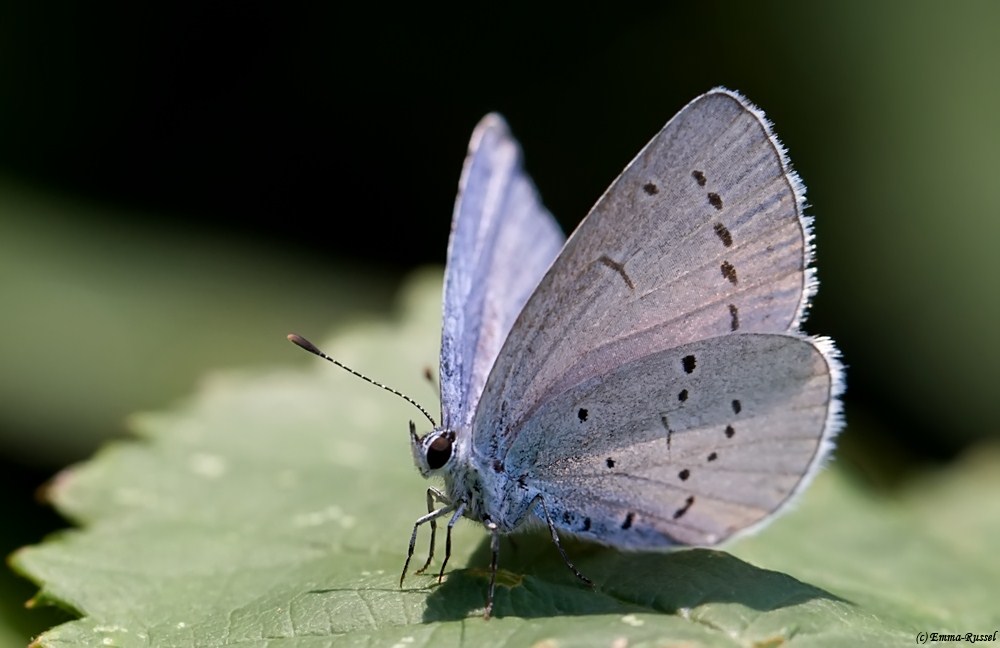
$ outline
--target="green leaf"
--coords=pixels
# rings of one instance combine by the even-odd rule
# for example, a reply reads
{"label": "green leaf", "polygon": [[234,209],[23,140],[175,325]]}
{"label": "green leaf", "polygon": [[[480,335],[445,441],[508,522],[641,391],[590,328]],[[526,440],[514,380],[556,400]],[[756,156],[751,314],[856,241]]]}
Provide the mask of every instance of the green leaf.
{"label": "green leaf", "polygon": [[[998,453],[980,457],[977,464],[931,478],[895,501],[878,500],[834,470],[823,474],[795,511],[755,537],[721,551],[697,550],[635,555],[570,540],[565,548],[597,588],[586,589],[565,567],[545,534],[528,534],[502,543],[494,620],[482,620],[489,558],[485,532],[469,522],[456,527],[453,556],[441,585],[433,574],[410,574],[401,590],[399,574],[413,521],[423,512],[426,484],[411,466],[406,420],[425,421],[408,405],[320,361],[307,370],[216,375],[196,395],[171,411],[134,417],[137,440],[109,445],[87,463],[64,471],[48,490],[57,508],[80,526],[15,554],[13,565],[42,586],[36,601],[76,610],[82,618],[54,628],[37,640],[41,646],[114,646],[543,645],[608,645],[807,646],[910,644],[918,631],[985,632],[999,621],[989,592],[1000,573],[987,539],[997,537],[1000,503],[973,494],[998,485]],[[436,398],[420,371],[437,363],[440,274],[416,276],[407,289],[399,322],[371,322],[344,330],[321,346],[335,357],[429,404]],[[426,554],[427,532],[420,537],[415,564]]]}

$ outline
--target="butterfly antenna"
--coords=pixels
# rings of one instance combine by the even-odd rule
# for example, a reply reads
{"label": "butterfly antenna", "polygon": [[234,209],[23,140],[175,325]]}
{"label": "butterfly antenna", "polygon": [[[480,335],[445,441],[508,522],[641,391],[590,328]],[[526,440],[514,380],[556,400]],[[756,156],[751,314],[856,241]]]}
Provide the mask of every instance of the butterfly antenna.
{"label": "butterfly antenna", "polygon": [[287,339],[301,348],[330,362],[367,382],[383,389],[398,396],[418,409],[430,422],[432,426],[437,427],[437,423],[424,407],[410,397],[403,393],[384,384],[378,382],[366,376],[333,358],[329,356],[305,338],[296,334],[288,334]]}

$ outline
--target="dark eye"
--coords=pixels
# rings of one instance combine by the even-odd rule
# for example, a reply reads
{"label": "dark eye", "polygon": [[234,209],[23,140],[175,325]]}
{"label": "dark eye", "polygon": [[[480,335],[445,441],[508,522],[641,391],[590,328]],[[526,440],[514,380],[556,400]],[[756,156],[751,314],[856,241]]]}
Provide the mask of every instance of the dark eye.
{"label": "dark eye", "polygon": [[428,467],[433,470],[440,468],[445,465],[451,456],[452,448],[452,439],[447,435],[441,435],[433,440],[427,450],[426,457]]}

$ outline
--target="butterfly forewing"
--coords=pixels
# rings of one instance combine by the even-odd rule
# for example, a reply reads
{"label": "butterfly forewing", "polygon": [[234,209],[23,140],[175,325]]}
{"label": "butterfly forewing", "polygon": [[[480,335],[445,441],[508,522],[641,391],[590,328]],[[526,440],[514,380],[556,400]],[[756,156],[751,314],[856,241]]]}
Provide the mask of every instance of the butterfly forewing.
{"label": "butterfly forewing", "polygon": [[801,215],[802,198],[798,181],[787,167],[781,150],[760,113],[737,94],[719,89],[696,99],[675,116],[622,173],[572,235],[515,322],[491,372],[474,423],[474,445],[479,456],[502,456],[539,407],[575,384],[660,351],[715,336],[756,332],[783,333],[796,330],[810,290],[808,228]]}
{"label": "butterfly forewing", "polygon": [[556,222],[541,204],[534,186],[522,167],[520,149],[509,133],[506,123],[499,115],[491,114],[483,119],[474,132],[464,167],[452,225],[444,293],[444,316],[440,365],[443,427],[454,429],[470,424],[489,371],[518,313],[563,245],[564,238]]}

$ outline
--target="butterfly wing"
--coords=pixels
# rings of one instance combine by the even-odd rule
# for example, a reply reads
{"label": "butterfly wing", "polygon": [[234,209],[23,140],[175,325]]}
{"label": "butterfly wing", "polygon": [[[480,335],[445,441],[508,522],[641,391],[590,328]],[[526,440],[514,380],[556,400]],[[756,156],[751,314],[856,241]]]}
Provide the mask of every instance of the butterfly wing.
{"label": "butterfly wing", "polygon": [[577,228],[521,313],[489,377],[475,427],[475,448],[483,455],[496,456],[539,405],[565,389],[608,368],[699,339],[738,332],[786,332],[796,330],[811,291],[809,225],[802,215],[802,190],[762,115],[739,95],[717,89],[694,100],[666,124],[619,176]]}
{"label": "butterfly wing", "polygon": [[678,544],[712,545],[766,520],[811,481],[831,443],[821,432],[830,423],[832,390],[831,346],[783,334],[743,334],[712,338],[657,352],[580,383],[539,407],[506,457],[507,470],[517,472],[523,483],[542,494],[555,525],[593,540],[625,548],[647,548]]}
{"label": "butterfly wing", "polygon": [[541,204],[534,186],[522,167],[521,152],[501,116],[492,114],[486,116],[474,131],[464,166],[453,218],[444,289],[444,316],[440,365],[441,396],[443,425],[450,430],[469,425],[491,367],[517,315],[563,245],[564,237],[554,219]]}
{"label": "butterfly wing", "polygon": [[[713,378],[705,372],[696,388],[718,413],[731,406],[729,382],[762,400],[782,395],[759,413],[739,443],[762,443],[770,433],[803,440],[812,450],[761,455],[756,475],[776,474],[771,481],[736,480],[727,483],[773,490],[774,496],[746,517],[718,515],[726,531],[700,523],[688,534],[657,528],[677,541],[720,539],[771,512],[804,485],[836,428],[840,369],[831,345],[804,339],[797,331],[813,289],[809,222],[802,214],[804,191],[762,113],[737,94],[719,88],[692,101],[666,125],[623,171],[572,235],[516,321],[488,379],[475,417],[473,444],[478,458],[502,458],[508,471],[531,472],[534,446],[548,447],[547,464],[614,450],[649,461],[634,473],[637,480],[620,492],[635,498],[635,514],[645,496],[664,500],[658,512],[669,517],[680,509],[666,497],[669,473],[684,469],[673,461],[674,446],[713,452],[712,430],[730,423],[691,408],[693,422],[669,435],[664,425],[649,427],[665,410],[664,398],[678,400],[685,383],[673,380],[677,361],[693,354],[689,345],[706,344],[699,355],[716,358],[722,371]],[[533,477],[564,504],[563,515],[571,517],[592,498],[585,481],[538,468]],[[596,388],[609,415],[582,437],[564,436],[580,410],[571,394],[583,384]],[[702,482],[678,485],[679,492],[706,497],[699,511],[709,517],[708,466]],[[766,355],[783,349],[796,353],[789,367]],[[655,470],[665,471],[647,492],[639,484]],[[790,485],[778,473],[796,473],[800,480]],[[628,377],[632,387],[609,380],[612,375]],[[729,338],[736,338],[750,350],[742,353]],[[711,475],[725,484],[728,477],[720,471]],[[774,383],[787,372],[788,385]],[[608,520],[622,512],[611,507]]]}

